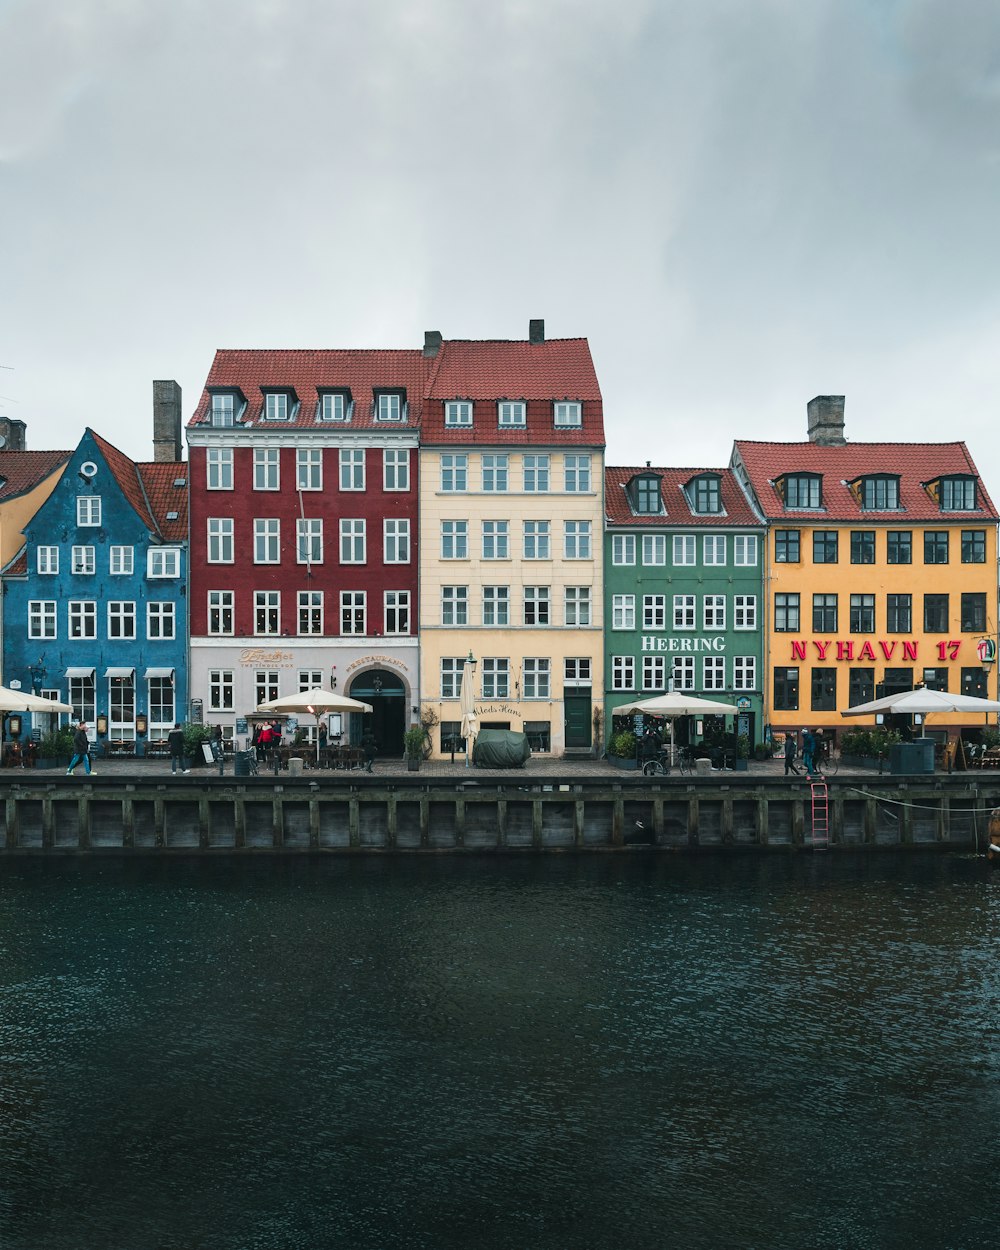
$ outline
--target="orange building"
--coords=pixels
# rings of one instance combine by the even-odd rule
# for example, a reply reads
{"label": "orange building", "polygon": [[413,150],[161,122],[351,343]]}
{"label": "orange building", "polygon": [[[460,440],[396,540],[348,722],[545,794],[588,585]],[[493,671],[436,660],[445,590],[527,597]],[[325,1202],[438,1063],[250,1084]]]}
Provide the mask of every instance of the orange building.
{"label": "orange building", "polygon": [[[995,699],[998,679],[982,659],[997,638],[997,514],[964,443],[849,443],[844,437],[844,397],[823,395],[809,402],[809,441],[797,443],[736,441],[731,464],[749,497],[769,526],[764,565],[766,716],[774,731],[845,727],[841,710],[918,684]],[[931,729],[972,723],[968,716],[935,717]]]}

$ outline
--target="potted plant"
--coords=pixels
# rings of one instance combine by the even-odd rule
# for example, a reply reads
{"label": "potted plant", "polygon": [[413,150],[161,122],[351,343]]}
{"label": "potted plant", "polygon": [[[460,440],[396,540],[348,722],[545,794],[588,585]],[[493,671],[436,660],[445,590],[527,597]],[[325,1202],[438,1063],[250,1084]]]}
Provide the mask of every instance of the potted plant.
{"label": "potted plant", "polygon": [[423,757],[425,732],[422,725],[411,725],[404,734],[404,751],[408,771],[418,771]]}
{"label": "potted plant", "polygon": [[638,741],[634,732],[624,730],[613,734],[609,742],[608,751],[608,758],[615,767],[628,770],[637,768],[637,749]]}
{"label": "potted plant", "polygon": [[39,744],[37,768],[50,768],[58,766],[66,767],[73,755],[73,745],[74,729],[68,725],[43,735]]}
{"label": "potted plant", "polygon": [[737,736],[737,744],[735,764],[736,771],[747,771],[750,754],[750,745],[749,736],[744,733]]}
{"label": "potted plant", "polygon": [[185,768],[198,767],[205,763],[202,747],[202,743],[211,743],[211,729],[203,725],[188,724],[183,727],[184,741]]}

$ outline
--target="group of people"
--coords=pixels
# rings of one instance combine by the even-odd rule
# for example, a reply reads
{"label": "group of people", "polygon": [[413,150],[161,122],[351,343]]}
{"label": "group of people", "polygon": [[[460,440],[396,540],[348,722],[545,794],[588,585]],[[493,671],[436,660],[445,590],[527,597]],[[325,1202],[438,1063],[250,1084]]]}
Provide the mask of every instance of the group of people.
{"label": "group of people", "polygon": [[[801,759],[806,775],[810,777],[820,776],[823,757],[826,747],[826,743],[822,728],[815,729],[806,729],[802,731]],[[784,752],[785,774],[801,775],[795,761],[799,752],[794,733],[786,733],[784,743]]]}

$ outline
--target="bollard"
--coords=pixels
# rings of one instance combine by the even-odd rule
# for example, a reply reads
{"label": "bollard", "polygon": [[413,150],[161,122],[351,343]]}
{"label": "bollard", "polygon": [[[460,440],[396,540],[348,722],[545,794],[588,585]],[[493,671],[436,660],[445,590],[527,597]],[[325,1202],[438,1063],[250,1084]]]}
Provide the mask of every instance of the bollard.
{"label": "bollard", "polygon": [[290,757],[288,760],[288,772],[290,777],[301,777],[303,773],[304,762],[302,758],[298,757]]}

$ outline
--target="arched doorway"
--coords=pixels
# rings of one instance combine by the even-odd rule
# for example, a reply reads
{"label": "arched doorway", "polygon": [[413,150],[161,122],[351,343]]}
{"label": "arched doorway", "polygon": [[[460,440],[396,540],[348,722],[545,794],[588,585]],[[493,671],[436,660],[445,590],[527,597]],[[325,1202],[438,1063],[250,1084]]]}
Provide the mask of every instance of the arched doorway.
{"label": "arched doorway", "polygon": [[385,669],[375,668],[358,674],[349,685],[349,696],[370,704],[374,714],[365,717],[355,716],[352,720],[353,731],[359,736],[370,729],[375,738],[380,757],[398,757],[403,755],[403,737],[406,725],[407,698],[403,681],[396,673]]}

